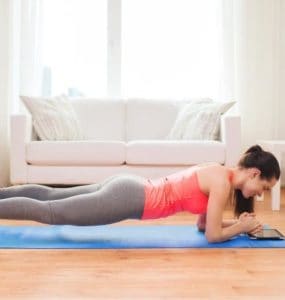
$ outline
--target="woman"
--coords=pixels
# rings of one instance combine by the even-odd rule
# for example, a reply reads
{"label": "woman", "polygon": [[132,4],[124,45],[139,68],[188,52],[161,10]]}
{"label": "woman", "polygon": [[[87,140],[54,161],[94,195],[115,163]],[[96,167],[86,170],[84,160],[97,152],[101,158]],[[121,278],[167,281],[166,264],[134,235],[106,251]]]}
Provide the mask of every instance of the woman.
{"label": "woman", "polygon": [[[196,166],[163,178],[152,180],[130,175],[118,175],[110,178],[101,184],[96,184],[67,188],[54,188],[31,184],[0,189],[0,218],[11,219],[32,220],[49,224],[96,225],[108,224],[131,218],[136,219],[151,219],[165,217],[180,211],[187,211],[199,215],[197,223],[199,230],[205,230],[206,239],[210,242],[220,242],[228,239],[243,232],[255,233],[261,230],[262,226],[253,213],[253,206],[254,196],[262,194],[264,190],[268,190],[272,188],[280,177],[280,167],[275,157],[269,152],[264,151],[259,145],[250,147],[241,158],[237,166],[232,168],[214,164]],[[227,202],[234,198],[235,215],[239,218],[234,220],[223,221],[223,212]]]}

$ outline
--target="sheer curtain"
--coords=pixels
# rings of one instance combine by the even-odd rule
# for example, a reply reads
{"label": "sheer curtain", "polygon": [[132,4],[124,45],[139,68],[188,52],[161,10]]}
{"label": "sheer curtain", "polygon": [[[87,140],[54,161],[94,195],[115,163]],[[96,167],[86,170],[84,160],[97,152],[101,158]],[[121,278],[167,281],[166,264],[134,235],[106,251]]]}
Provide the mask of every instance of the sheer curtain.
{"label": "sheer curtain", "polygon": [[42,35],[43,75],[43,89],[42,93],[46,95],[65,93],[71,96],[86,95],[106,96],[107,72],[107,1],[103,0],[41,0],[43,11],[42,25],[43,31]]}
{"label": "sheer curtain", "polygon": [[1,38],[0,43],[0,134],[0,186],[9,185],[9,150],[10,138],[9,134],[10,114],[19,112],[19,93],[39,94],[39,89],[36,89],[41,83],[39,71],[41,67],[38,59],[41,53],[38,44],[40,40],[37,27],[40,20],[40,11],[41,1],[27,0],[0,0],[0,34]]}
{"label": "sheer curtain", "polygon": [[41,95],[43,59],[43,49],[42,45],[43,29],[42,23],[43,13],[43,1],[26,0],[22,0],[20,10],[20,29],[19,27],[20,35],[20,94],[25,95]]}
{"label": "sheer curtain", "polygon": [[20,94],[38,96],[49,96],[63,94],[67,94],[71,96],[87,95],[106,96],[106,54],[107,50],[106,33],[107,29],[106,22],[106,14],[107,0],[21,0],[21,22],[20,34],[21,38],[20,81]]}
{"label": "sheer curtain", "polygon": [[0,186],[6,186],[9,182],[9,117],[11,112],[15,110],[16,102],[18,102],[19,72],[19,30],[20,26],[19,24],[20,0],[13,0],[9,1],[5,0],[0,0],[0,80]]}

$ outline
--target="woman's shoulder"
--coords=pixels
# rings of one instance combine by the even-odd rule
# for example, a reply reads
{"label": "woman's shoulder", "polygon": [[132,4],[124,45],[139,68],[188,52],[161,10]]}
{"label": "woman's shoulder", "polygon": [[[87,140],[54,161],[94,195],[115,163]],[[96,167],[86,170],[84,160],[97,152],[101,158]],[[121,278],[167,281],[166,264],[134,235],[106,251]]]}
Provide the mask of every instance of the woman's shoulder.
{"label": "woman's shoulder", "polygon": [[230,190],[231,186],[230,177],[230,170],[226,167],[219,164],[211,164],[207,165],[201,165],[197,170],[197,174],[202,189],[207,190],[208,192],[213,188],[219,188],[226,189]]}
{"label": "woman's shoulder", "polygon": [[224,175],[225,177],[228,173],[229,174],[230,169],[220,164],[216,163],[205,163],[207,164],[202,164],[198,166],[197,171],[200,172],[206,173],[211,175],[214,173],[220,175]]}

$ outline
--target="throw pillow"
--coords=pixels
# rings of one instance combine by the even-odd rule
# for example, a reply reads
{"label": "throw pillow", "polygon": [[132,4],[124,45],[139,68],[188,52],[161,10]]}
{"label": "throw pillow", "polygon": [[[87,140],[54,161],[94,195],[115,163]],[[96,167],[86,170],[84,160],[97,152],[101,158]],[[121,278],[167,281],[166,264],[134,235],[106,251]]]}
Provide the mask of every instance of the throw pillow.
{"label": "throw pillow", "polygon": [[227,111],[236,102],[207,102],[209,103],[201,102],[194,102],[188,104],[182,109],[178,115],[173,127],[170,132],[168,136],[169,139],[201,140],[218,140],[220,132],[220,119],[221,115]]}
{"label": "throw pillow", "polygon": [[188,115],[188,109],[189,105],[191,107],[196,105],[197,104],[205,103],[209,103],[213,101],[212,99],[208,98],[204,98],[200,99],[194,99],[192,100],[188,103],[183,105],[178,114],[177,115],[176,119],[173,126],[170,131],[170,132],[166,138],[169,139],[182,139],[186,124],[188,121],[189,116]]}
{"label": "throw pillow", "polygon": [[34,97],[20,96],[25,106],[32,115],[34,129],[41,140],[78,140],[84,139],[77,116],[69,99],[64,96],[49,98]]}

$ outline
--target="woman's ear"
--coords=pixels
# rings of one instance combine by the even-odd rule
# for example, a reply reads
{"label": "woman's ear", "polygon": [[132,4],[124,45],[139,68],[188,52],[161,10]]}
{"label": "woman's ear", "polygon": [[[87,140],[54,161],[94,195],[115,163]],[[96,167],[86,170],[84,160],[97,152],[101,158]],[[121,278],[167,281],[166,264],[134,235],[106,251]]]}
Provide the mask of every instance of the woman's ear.
{"label": "woman's ear", "polygon": [[250,171],[252,178],[260,176],[261,172],[258,168],[251,168]]}

